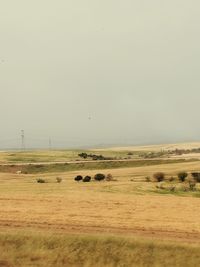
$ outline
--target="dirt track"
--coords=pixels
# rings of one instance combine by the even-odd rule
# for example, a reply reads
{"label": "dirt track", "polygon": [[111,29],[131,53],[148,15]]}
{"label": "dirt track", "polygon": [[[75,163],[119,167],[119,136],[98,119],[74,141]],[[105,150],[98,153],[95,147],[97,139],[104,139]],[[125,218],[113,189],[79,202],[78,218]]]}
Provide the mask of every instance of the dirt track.
{"label": "dirt track", "polygon": [[170,231],[158,229],[148,229],[140,227],[128,228],[124,227],[110,227],[90,226],[82,225],[66,224],[68,223],[62,224],[54,224],[42,222],[41,223],[24,221],[0,220],[0,232],[4,232],[6,230],[11,230],[15,232],[19,230],[26,231],[26,230],[39,231],[44,231],[53,232],[59,234],[65,233],[72,234],[95,234],[99,235],[103,234],[103,235],[107,234],[111,235],[128,236],[135,236],[143,238],[147,238],[163,240],[171,240],[190,243],[200,243],[200,232],[190,232],[180,231],[174,230],[176,231]]}

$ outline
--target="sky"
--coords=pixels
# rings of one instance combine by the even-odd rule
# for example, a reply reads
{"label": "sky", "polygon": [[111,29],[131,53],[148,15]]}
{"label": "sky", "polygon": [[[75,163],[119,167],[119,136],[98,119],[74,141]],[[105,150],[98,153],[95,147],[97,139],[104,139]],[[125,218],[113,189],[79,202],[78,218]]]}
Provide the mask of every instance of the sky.
{"label": "sky", "polygon": [[100,0],[36,0],[32,1],[22,0],[0,0],[0,116],[1,120],[0,139],[0,148],[8,148],[21,147],[21,130],[25,130],[25,141],[27,147],[48,147],[50,137],[53,147],[79,147],[90,146],[170,143],[200,140],[199,108],[200,90],[200,18],[199,14],[200,2],[196,0]]}

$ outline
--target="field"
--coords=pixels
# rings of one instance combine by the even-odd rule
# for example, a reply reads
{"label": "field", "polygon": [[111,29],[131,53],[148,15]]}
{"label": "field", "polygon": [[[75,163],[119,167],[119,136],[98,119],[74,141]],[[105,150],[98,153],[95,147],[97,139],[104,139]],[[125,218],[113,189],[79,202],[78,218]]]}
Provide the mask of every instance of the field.
{"label": "field", "polygon": [[[181,159],[158,159],[152,160],[142,159],[107,161],[74,162],[77,152],[50,151],[50,155],[62,153],[74,155],[66,165],[59,158],[60,163],[55,163],[55,159],[51,162],[47,151],[43,152],[15,152],[4,152],[1,156],[1,160],[5,164],[0,166],[0,267],[53,266],[61,267],[66,266],[113,266],[140,266],[200,266],[200,185],[196,185],[196,191],[182,190],[188,182],[180,183],[177,179],[172,182],[168,181],[171,176],[175,177],[179,171],[185,171],[189,173],[200,170],[200,163],[198,159],[189,160]],[[88,175],[93,176],[99,172],[112,175],[115,181],[104,181],[98,182],[93,180],[89,183],[75,182],[74,177],[80,174],[84,176]],[[157,183],[152,179],[154,173],[161,171],[166,174],[165,187],[176,185],[178,189],[174,191],[158,188]],[[37,159],[38,154],[41,162],[35,165],[26,164],[29,154]],[[10,154],[14,154],[19,160],[12,164],[8,159]],[[36,183],[37,178],[43,178],[47,183]],[[128,152],[124,150],[116,153],[122,156]],[[57,177],[63,178],[61,183],[56,182]],[[147,176],[152,178],[149,183],[146,179]],[[24,164],[21,155],[26,159]],[[112,149],[112,156],[116,155]],[[40,159],[45,155],[46,159]]]}
{"label": "field", "polygon": [[191,149],[200,147],[200,142],[195,142],[191,143],[187,143],[171,144],[166,144],[152,145],[140,146],[116,147],[112,147],[104,149],[96,149],[96,151],[114,151],[118,152],[129,151],[155,151],[166,150],[183,149]]}

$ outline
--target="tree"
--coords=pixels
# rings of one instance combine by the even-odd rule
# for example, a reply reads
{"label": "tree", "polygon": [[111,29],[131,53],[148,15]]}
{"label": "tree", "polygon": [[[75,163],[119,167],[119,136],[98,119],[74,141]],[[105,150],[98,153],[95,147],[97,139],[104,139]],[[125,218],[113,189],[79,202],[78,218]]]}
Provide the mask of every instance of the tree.
{"label": "tree", "polygon": [[79,182],[79,181],[83,180],[83,177],[80,175],[79,175],[75,177],[74,180]]}
{"label": "tree", "polygon": [[158,182],[162,182],[165,178],[165,174],[162,172],[158,172],[153,175],[154,179]]}
{"label": "tree", "polygon": [[90,182],[91,181],[91,177],[90,176],[86,176],[83,178],[83,182]]}
{"label": "tree", "polygon": [[182,182],[184,182],[188,175],[188,173],[186,172],[179,172],[178,175],[179,180]]}
{"label": "tree", "polygon": [[80,157],[86,159],[88,157],[87,153],[81,153],[77,155]]}
{"label": "tree", "polygon": [[96,181],[101,181],[105,179],[105,175],[100,173],[99,173],[95,175],[94,178]]}
{"label": "tree", "polygon": [[192,176],[197,183],[199,183],[200,181],[200,173],[196,172],[192,173]]}

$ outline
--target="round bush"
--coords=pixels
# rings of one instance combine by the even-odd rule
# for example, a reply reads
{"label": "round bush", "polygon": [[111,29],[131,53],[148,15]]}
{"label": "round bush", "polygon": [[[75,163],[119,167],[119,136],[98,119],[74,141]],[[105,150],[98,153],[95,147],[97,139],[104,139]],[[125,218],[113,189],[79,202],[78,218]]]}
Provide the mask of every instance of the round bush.
{"label": "round bush", "polygon": [[99,173],[95,175],[94,178],[96,181],[101,181],[105,179],[107,177],[103,174]]}
{"label": "round bush", "polygon": [[197,183],[200,183],[200,173],[196,172],[195,172],[191,174],[193,175],[192,176]]}
{"label": "round bush", "polygon": [[41,178],[38,178],[37,181],[37,183],[46,183],[45,179]]}
{"label": "round bush", "polygon": [[79,182],[79,181],[83,180],[83,177],[80,175],[79,175],[75,177],[74,180]]}
{"label": "round bush", "polygon": [[83,182],[90,182],[91,181],[91,177],[89,176],[87,176],[83,178]]}
{"label": "round bush", "polygon": [[184,172],[180,172],[179,174],[178,172],[178,177],[181,182],[184,182],[188,175],[188,173]]}
{"label": "round bush", "polygon": [[153,175],[154,179],[158,182],[160,182],[164,181],[165,177],[165,174],[162,172],[158,172]]}

